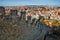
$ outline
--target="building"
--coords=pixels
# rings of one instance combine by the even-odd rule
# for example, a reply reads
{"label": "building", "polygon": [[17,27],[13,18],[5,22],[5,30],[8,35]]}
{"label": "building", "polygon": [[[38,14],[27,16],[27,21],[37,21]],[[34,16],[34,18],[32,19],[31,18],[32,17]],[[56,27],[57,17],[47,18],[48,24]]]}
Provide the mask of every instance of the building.
{"label": "building", "polygon": [[12,10],[14,9],[10,10],[11,14],[12,15],[16,16],[17,14],[17,10]]}
{"label": "building", "polygon": [[0,18],[2,18],[5,14],[5,8],[1,6],[0,7]]}
{"label": "building", "polygon": [[9,8],[5,8],[5,15],[10,15],[10,9]]}

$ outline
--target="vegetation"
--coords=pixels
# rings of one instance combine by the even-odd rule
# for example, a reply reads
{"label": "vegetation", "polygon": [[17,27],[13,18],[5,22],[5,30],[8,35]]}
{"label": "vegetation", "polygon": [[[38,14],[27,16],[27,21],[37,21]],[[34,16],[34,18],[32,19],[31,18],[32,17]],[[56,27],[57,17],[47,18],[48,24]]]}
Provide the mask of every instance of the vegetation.
{"label": "vegetation", "polygon": [[55,24],[55,26],[59,26],[60,24],[60,22],[57,20],[53,20],[53,24]]}
{"label": "vegetation", "polygon": [[44,18],[42,18],[41,17],[40,22],[44,22]]}

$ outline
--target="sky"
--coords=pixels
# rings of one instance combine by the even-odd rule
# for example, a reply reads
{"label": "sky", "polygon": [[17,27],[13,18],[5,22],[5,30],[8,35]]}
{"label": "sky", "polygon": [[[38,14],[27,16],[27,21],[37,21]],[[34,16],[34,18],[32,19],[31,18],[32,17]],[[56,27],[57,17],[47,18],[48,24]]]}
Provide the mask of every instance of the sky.
{"label": "sky", "polygon": [[32,5],[60,5],[60,0],[0,0],[0,6],[19,6]]}

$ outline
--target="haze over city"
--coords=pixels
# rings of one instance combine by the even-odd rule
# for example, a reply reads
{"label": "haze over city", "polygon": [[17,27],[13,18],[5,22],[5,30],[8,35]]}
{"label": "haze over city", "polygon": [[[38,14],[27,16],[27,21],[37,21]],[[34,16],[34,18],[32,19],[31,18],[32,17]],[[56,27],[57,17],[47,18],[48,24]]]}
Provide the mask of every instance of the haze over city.
{"label": "haze over city", "polygon": [[0,6],[20,6],[33,5],[60,5],[60,0],[0,0]]}

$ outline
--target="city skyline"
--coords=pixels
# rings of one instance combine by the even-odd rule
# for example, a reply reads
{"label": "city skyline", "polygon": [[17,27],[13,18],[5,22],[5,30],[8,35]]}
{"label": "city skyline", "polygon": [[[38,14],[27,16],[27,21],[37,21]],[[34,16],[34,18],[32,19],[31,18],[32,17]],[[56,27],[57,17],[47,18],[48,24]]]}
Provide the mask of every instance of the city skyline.
{"label": "city skyline", "polygon": [[32,5],[60,5],[60,0],[0,0],[0,6],[19,6]]}

